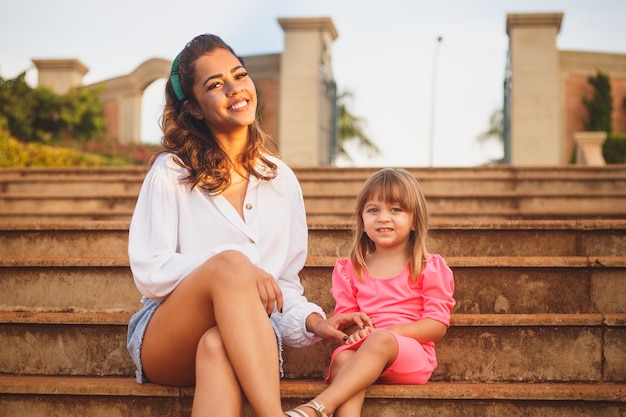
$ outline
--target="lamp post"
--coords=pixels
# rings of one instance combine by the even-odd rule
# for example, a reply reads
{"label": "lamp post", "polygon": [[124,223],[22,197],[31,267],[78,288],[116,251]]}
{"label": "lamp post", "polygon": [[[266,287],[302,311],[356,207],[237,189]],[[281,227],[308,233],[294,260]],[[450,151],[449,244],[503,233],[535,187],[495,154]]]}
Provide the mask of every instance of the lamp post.
{"label": "lamp post", "polygon": [[437,68],[437,62],[439,47],[443,39],[443,36],[438,36],[436,45],[435,50],[433,64],[432,82],[431,89],[431,113],[430,128],[429,165],[431,167],[433,166],[434,148],[434,135],[435,113],[436,84]]}

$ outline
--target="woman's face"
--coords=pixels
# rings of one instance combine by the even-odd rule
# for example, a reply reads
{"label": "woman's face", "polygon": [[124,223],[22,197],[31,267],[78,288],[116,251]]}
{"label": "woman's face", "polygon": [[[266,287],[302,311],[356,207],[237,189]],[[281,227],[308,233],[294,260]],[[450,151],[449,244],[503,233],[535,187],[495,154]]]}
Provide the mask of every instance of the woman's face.
{"label": "woman's face", "polygon": [[200,57],[195,64],[195,79],[193,85],[193,93],[197,102],[191,112],[194,117],[204,121],[215,135],[231,134],[243,129],[247,131],[247,127],[254,122],[256,115],[257,98],[254,84],[238,58],[230,52],[222,48],[218,48],[208,54]]}

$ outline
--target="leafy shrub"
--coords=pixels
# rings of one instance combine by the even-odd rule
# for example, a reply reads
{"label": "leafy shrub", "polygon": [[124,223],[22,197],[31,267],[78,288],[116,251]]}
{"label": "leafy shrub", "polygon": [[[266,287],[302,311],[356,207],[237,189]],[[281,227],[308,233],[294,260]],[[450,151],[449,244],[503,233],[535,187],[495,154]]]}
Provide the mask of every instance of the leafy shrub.
{"label": "leafy shrub", "polygon": [[592,86],[594,91],[591,99],[583,97],[583,103],[587,109],[589,118],[585,123],[585,131],[604,131],[610,134],[612,130],[611,114],[612,112],[612,100],[610,80],[607,74],[598,71],[595,76],[589,76],[588,81]]}
{"label": "leafy shrub", "polygon": [[28,156],[23,144],[11,137],[7,130],[3,129],[0,129],[0,167],[21,167],[25,166],[28,159]]}
{"label": "leafy shrub", "polygon": [[613,134],[608,136],[603,146],[603,152],[604,158],[607,164],[626,164],[626,133],[620,133],[618,134]]}
{"label": "leafy shrub", "polygon": [[78,166],[82,167],[95,166],[119,166],[142,165],[147,163],[160,146],[147,144],[121,145],[112,143],[90,142],[79,147],[71,145],[65,147],[46,145],[38,143],[24,143],[12,137],[8,131],[0,127],[0,167],[67,167]]}

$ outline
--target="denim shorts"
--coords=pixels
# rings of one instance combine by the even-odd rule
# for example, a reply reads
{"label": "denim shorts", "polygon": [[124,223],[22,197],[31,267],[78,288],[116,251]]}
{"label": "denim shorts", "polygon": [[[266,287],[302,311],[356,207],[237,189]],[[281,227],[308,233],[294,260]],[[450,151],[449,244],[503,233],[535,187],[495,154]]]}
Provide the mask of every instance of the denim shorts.
{"label": "denim shorts", "polygon": [[[144,335],[148,324],[153,314],[163,301],[145,298],[143,307],[131,317],[128,327],[127,346],[131,357],[136,367],[135,375],[138,383],[148,382],[143,373],[141,358],[141,351]],[[270,320],[276,336],[278,346],[279,358],[280,377],[284,377],[282,351],[283,353],[281,334],[280,336],[279,317],[275,314],[271,314]]]}

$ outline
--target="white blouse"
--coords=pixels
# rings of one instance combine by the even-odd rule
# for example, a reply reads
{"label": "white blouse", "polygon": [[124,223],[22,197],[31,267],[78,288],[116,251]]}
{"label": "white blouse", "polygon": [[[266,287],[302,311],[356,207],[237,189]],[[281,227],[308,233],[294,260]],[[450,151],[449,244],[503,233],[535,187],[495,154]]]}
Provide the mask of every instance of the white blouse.
{"label": "white blouse", "polygon": [[244,221],[230,203],[221,195],[212,195],[196,186],[192,191],[189,185],[181,183],[188,171],[175,163],[173,154],[163,154],[158,157],[144,180],[130,225],[128,250],[131,268],[136,286],[145,298],[164,299],[191,272],[211,257],[225,250],[238,250],[247,256],[251,262],[272,275],[282,290],[284,301],[283,313],[273,312],[273,319],[279,321],[281,336],[286,345],[298,347],[308,346],[321,339],[306,330],[305,320],[313,312],[325,318],[324,310],[306,299],[298,274],[303,268],[307,255],[308,233],[302,192],[294,172],[278,158],[269,157],[278,167],[277,177],[271,181],[262,181],[251,175],[244,203]]}

